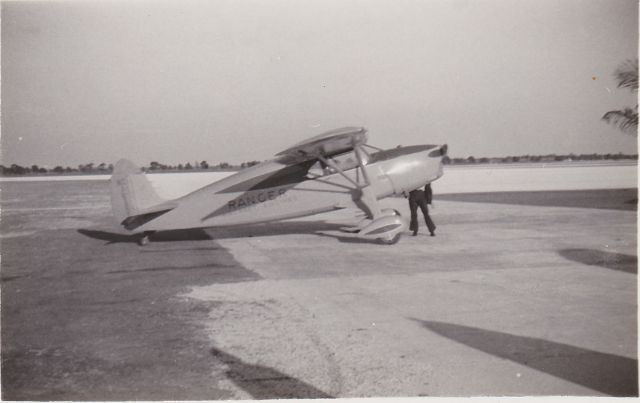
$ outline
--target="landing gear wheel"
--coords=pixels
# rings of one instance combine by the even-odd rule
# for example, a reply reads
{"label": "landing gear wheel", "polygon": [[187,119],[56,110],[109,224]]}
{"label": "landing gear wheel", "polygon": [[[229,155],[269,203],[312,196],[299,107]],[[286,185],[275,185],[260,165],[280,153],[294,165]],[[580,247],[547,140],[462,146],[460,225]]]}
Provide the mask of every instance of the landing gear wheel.
{"label": "landing gear wheel", "polygon": [[388,245],[392,245],[397,243],[400,239],[402,234],[401,233],[397,233],[391,238],[390,239],[386,238],[379,238],[377,239],[378,243]]}
{"label": "landing gear wheel", "polygon": [[371,221],[367,226],[362,229],[358,235],[359,238],[364,238],[382,244],[392,245],[398,242],[403,231],[406,230],[406,223],[401,217],[394,214],[395,215],[390,215],[379,217]]}

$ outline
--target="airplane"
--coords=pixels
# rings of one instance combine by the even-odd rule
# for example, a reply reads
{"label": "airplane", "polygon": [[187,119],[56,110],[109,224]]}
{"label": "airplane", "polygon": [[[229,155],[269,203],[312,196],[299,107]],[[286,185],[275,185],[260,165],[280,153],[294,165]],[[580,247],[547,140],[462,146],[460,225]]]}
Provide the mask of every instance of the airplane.
{"label": "airplane", "polygon": [[367,216],[356,226],[345,229],[360,238],[384,244],[396,244],[408,226],[397,210],[381,208],[378,200],[389,196],[405,194],[443,176],[442,159],[447,153],[447,145],[413,145],[384,150],[367,144],[367,130],[363,127],[345,127],[320,134],[276,154],[273,159],[247,168],[174,200],[165,200],[159,197],[143,171],[125,158],[117,162],[110,181],[112,209],[116,219],[130,234],[138,236],[138,244],[148,244],[150,235],[156,232],[183,229],[224,227],[259,224],[311,215],[346,208],[358,208]]}

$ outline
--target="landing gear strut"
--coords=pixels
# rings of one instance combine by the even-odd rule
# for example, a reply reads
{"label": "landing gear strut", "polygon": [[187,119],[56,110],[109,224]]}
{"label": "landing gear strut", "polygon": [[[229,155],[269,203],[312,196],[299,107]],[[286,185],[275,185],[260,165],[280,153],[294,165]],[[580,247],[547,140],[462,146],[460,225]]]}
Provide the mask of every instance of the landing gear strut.
{"label": "landing gear strut", "polygon": [[365,156],[360,144],[354,141],[353,146],[364,183],[361,185],[358,175],[355,180],[349,176],[332,160],[328,159],[321,155],[317,156],[320,161],[333,169],[354,186],[351,190],[352,198],[357,207],[361,209],[366,215],[367,219],[363,221],[355,227],[346,229],[348,232],[357,233],[357,237],[376,241],[383,244],[391,245],[398,242],[402,233],[407,227],[405,222],[397,211],[390,209],[381,210],[374,190],[374,186],[377,181],[377,176],[370,177],[365,166]]}

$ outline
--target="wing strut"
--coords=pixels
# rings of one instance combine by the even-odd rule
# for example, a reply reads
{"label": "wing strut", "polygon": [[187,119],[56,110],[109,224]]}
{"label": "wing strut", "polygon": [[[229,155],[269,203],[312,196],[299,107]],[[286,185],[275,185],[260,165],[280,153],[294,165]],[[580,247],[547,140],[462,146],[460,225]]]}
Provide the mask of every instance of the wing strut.
{"label": "wing strut", "polygon": [[321,160],[323,163],[337,171],[337,172],[357,188],[360,188],[361,186],[348,176],[347,176],[344,172],[333,160],[327,159],[323,156],[318,154],[317,158]]}
{"label": "wing strut", "polygon": [[355,181],[347,175],[332,159],[328,159],[321,155],[317,155],[318,159],[328,166],[332,168],[348,181],[355,186],[355,192],[353,199],[357,206],[367,214],[368,218],[373,219],[378,217],[382,214],[376,197],[371,186],[372,183],[364,164],[364,157],[360,145],[353,145],[358,165],[362,173],[364,184],[361,184]]}
{"label": "wing strut", "polygon": [[[344,178],[353,188],[342,184],[338,186],[350,189],[352,199],[356,206],[366,214],[367,218],[355,227],[345,229],[349,232],[357,233],[359,238],[372,239],[383,243],[390,244],[396,243],[406,228],[406,224],[397,211],[390,209],[381,209],[375,193],[378,183],[378,179],[375,174],[369,175],[366,165],[366,130],[362,128],[346,128],[336,131],[328,132],[284,151],[277,155],[287,154],[297,159],[317,159],[323,164],[323,168],[327,166]],[[345,172],[332,157],[350,150],[354,151],[357,162],[357,167],[355,171],[355,178],[346,174]],[[363,173],[360,177],[357,168]]]}
{"label": "wing strut", "polygon": [[360,146],[355,145],[354,148],[355,154],[358,161],[359,166],[363,174],[363,177],[365,181],[365,186],[370,186],[371,184],[369,177],[364,165],[364,158]]}

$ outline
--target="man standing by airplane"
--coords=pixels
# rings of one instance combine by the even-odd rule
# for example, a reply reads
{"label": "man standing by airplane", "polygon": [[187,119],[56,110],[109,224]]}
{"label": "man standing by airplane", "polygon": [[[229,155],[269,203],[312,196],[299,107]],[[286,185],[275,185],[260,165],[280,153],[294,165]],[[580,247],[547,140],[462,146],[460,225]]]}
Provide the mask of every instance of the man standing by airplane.
{"label": "man standing by airplane", "polygon": [[432,191],[430,183],[427,183],[424,189],[424,191],[419,189],[414,190],[409,193],[409,204],[411,215],[411,219],[409,229],[413,231],[413,236],[417,236],[418,230],[417,210],[419,206],[424,216],[425,222],[432,237],[435,236],[435,232],[436,226],[430,218],[427,205],[432,203]]}

